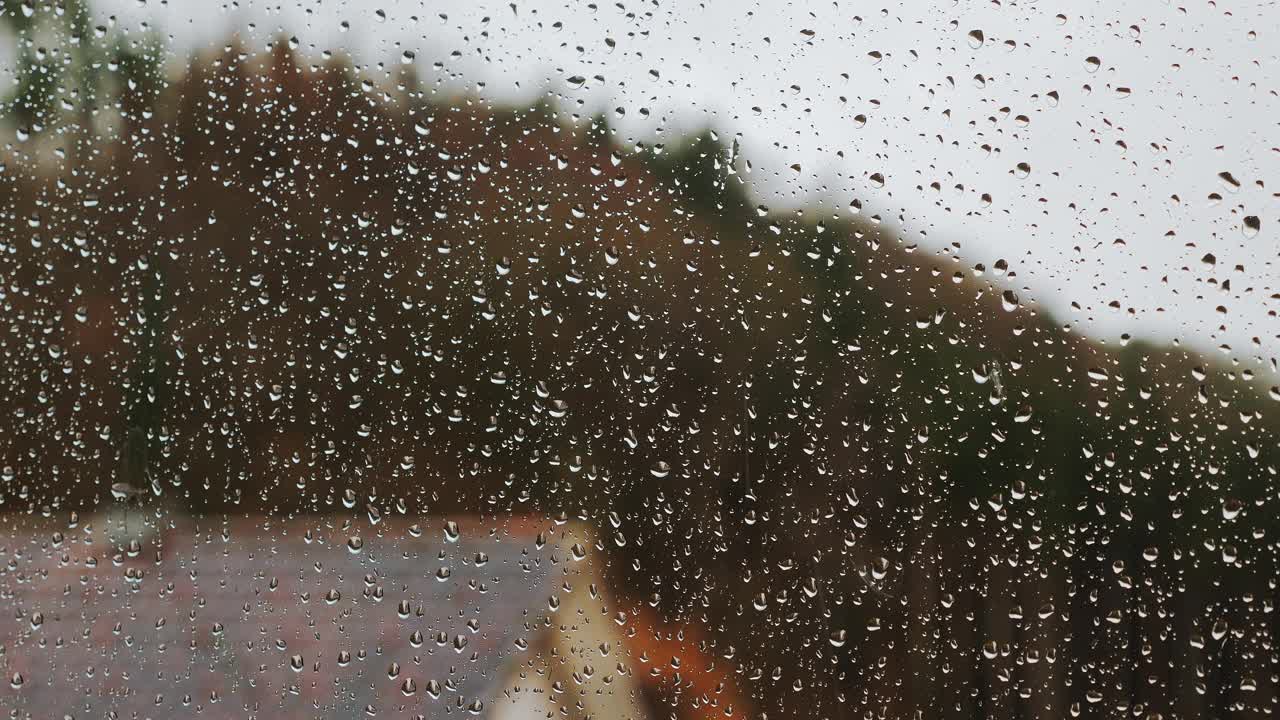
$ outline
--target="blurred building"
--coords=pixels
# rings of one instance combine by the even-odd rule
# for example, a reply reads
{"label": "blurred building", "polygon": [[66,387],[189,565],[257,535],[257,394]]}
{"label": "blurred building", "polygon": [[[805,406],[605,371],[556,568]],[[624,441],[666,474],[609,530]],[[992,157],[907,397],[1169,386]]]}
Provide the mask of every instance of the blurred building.
{"label": "blurred building", "polygon": [[[615,607],[600,577],[603,555],[584,526],[517,518],[371,522],[318,516],[280,523],[266,518],[175,523],[162,532],[145,532],[141,510],[134,516],[102,516],[72,524],[29,526],[25,518],[6,521],[0,587],[8,608],[0,634],[0,663],[6,679],[3,704],[19,717],[217,718],[286,717],[441,717],[477,715],[493,718],[653,718],[652,685],[661,681],[698,696],[663,715],[700,717],[732,715],[731,691],[704,671],[709,665],[677,634],[662,631],[642,612]],[[140,540],[120,542],[119,523],[134,523]]]}

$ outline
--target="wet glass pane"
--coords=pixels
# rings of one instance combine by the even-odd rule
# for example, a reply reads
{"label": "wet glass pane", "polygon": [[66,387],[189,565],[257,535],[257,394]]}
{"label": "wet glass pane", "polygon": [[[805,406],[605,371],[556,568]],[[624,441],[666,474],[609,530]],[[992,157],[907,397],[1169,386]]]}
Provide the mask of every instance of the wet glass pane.
{"label": "wet glass pane", "polygon": [[0,707],[8,718],[862,718],[1268,718],[1280,698],[1277,638],[1277,337],[1275,272],[1277,67],[1275,10],[1261,4],[709,2],[187,2],[156,0],[0,0]]}

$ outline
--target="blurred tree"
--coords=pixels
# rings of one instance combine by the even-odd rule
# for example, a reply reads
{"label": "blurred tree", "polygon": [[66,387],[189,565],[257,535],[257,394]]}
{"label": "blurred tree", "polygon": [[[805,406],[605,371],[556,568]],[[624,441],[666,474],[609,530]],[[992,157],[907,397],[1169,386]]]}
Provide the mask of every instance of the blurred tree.
{"label": "blurred tree", "polygon": [[17,52],[14,83],[16,87],[4,102],[6,114],[12,113],[16,120],[29,130],[36,131],[45,125],[54,106],[56,89],[62,75],[61,67],[52,53],[37,43],[37,35],[52,36],[57,30],[42,32],[51,13],[47,8],[38,9],[30,0],[0,0],[0,19],[14,36],[14,46]]}
{"label": "blurred tree", "polygon": [[651,168],[660,178],[681,188],[684,199],[699,209],[728,218],[737,219],[748,209],[748,201],[744,184],[734,175],[736,158],[733,145],[724,145],[715,131],[706,128],[675,147],[664,148],[662,152],[647,156]]}
{"label": "blurred tree", "polygon": [[67,167],[77,167],[96,152],[97,122],[106,74],[110,71],[120,73],[122,99],[135,94],[139,97],[125,102],[134,106],[144,105],[156,97],[163,82],[163,47],[154,33],[139,42],[119,36],[109,39],[107,27],[92,27],[92,14],[89,0],[63,0],[55,4],[37,5],[27,0],[0,0],[0,19],[12,34],[16,50],[14,90],[0,105],[0,117],[7,116],[34,134],[59,129],[71,139]]}

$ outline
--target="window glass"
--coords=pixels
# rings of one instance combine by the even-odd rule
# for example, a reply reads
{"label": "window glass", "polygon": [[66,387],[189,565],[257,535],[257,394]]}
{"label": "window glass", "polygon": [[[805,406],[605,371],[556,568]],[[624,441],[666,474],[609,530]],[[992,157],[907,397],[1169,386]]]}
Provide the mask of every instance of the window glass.
{"label": "window glass", "polygon": [[1277,487],[1276,64],[1274,11],[1263,4],[975,2],[581,2],[0,0],[0,706],[9,718],[850,718],[1267,717],[1277,709]]}

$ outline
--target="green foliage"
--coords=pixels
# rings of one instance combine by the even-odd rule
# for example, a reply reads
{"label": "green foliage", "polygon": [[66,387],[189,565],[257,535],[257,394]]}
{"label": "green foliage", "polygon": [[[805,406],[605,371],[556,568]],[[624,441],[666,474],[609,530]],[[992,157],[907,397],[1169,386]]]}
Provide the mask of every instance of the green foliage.
{"label": "green foliage", "polygon": [[[97,106],[106,69],[114,67],[121,79],[120,95],[131,96],[131,102],[149,103],[157,97],[163,85],[163,44],[159,34],[152,33],[139,42],[120,35],[101,37],[90,28],[91,16],[88,0],[65,0],[56,13],[41,7],[29,15],[22,10],[22,0],[4,0],[1,16],[13,34],[18,51],[15,91],[3,102],[4,114],[30,129],[50,128],[58,123],[58,96],[64,96],[78,114],[74,121],[82,133],[91,132],[91,115]],[[36,45],[35,36],[43,32],[48,33],[60,49],[55,52]]]}
{"label": "green foliage", "polygon": [[721,143],[716,133],[708,128],[673,147],[667,147],[646,157],[650,168],[654,173],[679,191],[681,199],[702,211],[734,218],[743,214],[748,208],[746,189],[738,177],[730,175],[731,147]]}
{"label": "green foliage", "polygon": [[159,95],[164,86],[163,63],[163,45],[159,37],[153,34],[142,41],[133,41],[118,37],[111,52],[112,62],[123,86],[122,94],[129,98],[130,103],[145,107],[150,105]]}
{"label": "green foliage", "polygon": [[11,29],[14,33],[19,34],[27,31],[35,24],[35,13],[29,13],[24,7],[28,5],[28,0],[0,0],[0,20]]}
{"label": "green foliage", "polygon": [[55,106],[56,94],[61,74],[56,65],[38,62],[32,52],[24,50],[18,59],[18,86],[12,97],[4,104],[10,108],[16,121],[26,127],[43,126],[47,124]]}

